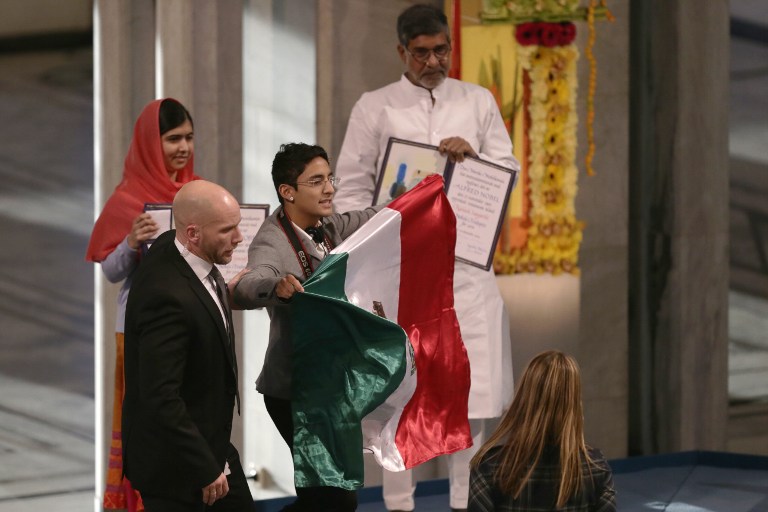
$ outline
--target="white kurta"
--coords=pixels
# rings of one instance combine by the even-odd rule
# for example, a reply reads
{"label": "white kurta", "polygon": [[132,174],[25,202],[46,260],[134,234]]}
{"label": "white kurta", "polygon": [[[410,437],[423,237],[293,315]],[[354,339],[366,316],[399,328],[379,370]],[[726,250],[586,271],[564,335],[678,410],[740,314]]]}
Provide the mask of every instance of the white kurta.
{"label": "white kurta", "polygon": [[[403,75],[399,81],[374,91],[363,94],[352,110],[335,175],[342,179],[333,201],[338,212],[360,209],[371,205],[377,177],[390,136],[437,146],[442,139],[455,136],[464,138],[482,159],[519,170],[519,165],[512,153],[512,144],[494,99],[488,90],[479,86],[448,78],[431,92],[414,85]],[[492,270],[487,271],[456,261],[454,280],[454,300],[463,340],[467,349],[471,368],[471,385],[469,403],[469,418],[491,418],[500,416],[505,406],[511,401],[513,382],[508,318]]]}

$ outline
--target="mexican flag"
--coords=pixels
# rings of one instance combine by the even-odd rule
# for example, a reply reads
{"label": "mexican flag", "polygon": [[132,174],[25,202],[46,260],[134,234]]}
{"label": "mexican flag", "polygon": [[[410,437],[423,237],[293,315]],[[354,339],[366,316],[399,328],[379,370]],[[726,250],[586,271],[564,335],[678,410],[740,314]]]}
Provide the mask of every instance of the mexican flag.
{"label": "mexican flag", "polygon": [[453,305],[453,275],[456,232],[455,217],[443,190],[443,178],[435,174],[422,181],[417,187],[394,200],[329,255],[304,286],[306,292],[293,296],[294,359],[293,396],[295,486],[334,486],[352,490],[363,485],[363,450],[370,451],[384,468],[393,471],[409,469],[432,458],[468,448],[472,443],[467,417],[470,369]]}

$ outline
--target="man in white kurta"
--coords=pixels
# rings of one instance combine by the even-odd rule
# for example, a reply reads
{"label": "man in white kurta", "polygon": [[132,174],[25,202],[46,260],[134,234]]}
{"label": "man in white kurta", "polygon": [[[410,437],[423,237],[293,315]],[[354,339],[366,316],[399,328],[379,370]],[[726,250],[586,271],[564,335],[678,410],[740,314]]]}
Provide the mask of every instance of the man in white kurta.
{"label": "man in white kurta", "polygon": [[[509,168],[520,169],[512,153],[512,144],[493,96],[487,89],[447,77],[451,49],[446,17],[434,7],[416,5],[405,10],[398,19],[398,51],[407,69],[399,81],[362,95],[352,110],[336,171],[343,184],[337,189],[334,204],[338,212],[361,209],[372,204],[376,182],[390,136],[435,146],[452,160],[461,161],[468,154]],[[511,349],[507,315],[492,270],[488,271],[457,261],[454,278],[455,307],[471,365],[471,385],[469,401],[469,416],[474,444],[472,448],[448,456],[451,509],[464,510],[467,506],[470,459],[483,441],[483,419],[499,417],[512,397],[512,376]],[[384,471],[384,499],[387,509],[408,511],[414,508],[413,492],[415,488],[411,472],[392,473]]]}

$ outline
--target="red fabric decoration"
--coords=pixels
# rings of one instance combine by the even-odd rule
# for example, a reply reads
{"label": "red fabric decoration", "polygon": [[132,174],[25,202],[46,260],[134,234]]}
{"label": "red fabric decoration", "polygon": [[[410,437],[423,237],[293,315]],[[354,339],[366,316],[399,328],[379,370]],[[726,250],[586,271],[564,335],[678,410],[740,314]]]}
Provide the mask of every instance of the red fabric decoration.
{"label": "red fabric decoration", "polygon": [[184,183],[201,178],[193,174],[193,154],[186,166],[177,173],[176,181],[170,181],[164,162],[161,138],[159,131],[159,108],[163,100],[159,99],[148,104],[140,114],[135,124],[133,137],[125,160],[122,180],[106,203],[93,229],[86,255],[86,260],[96,262],[103,261],[126,236],[130,232],[133,220],[142,212],[146,203],[170,203]]}
{"label": "red fabric decoration", "polygon": [[459,80],[461,79],[461,7],[460,0],[452,0],[452,17],[453,21],[452,25],[451,44],[452,49],[451,62],[451,66],[449,72],[449,77]]}

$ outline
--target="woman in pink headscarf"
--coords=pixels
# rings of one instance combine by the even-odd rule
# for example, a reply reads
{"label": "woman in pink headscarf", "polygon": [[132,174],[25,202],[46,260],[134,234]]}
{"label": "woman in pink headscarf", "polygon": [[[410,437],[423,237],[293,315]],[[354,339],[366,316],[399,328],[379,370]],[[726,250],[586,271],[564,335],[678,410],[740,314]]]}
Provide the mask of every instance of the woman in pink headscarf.
{"label": "woman in pink headscarf", "polygon": [[132,512],[143,510],[139,495],[122,476],[121,414],[123,395],[123,337],[125,309],[132,276],[139,263],[142,243],[157,236],[159,225],[143,210],[146,203],[172,203],[177,192],[185,183],[200,178],[193,173],[193,122],[187,109],[178,101],[168,98],[154,101],[145,106],[135,124],[133,137],[125,160],[122,180],[106,203],[93,229],[86,255],[88,261],[99,262],[108,280],[114,283],[123,281],[117,300],[115,385],[111,443],[104,506],[105,510],[126,509]]}

